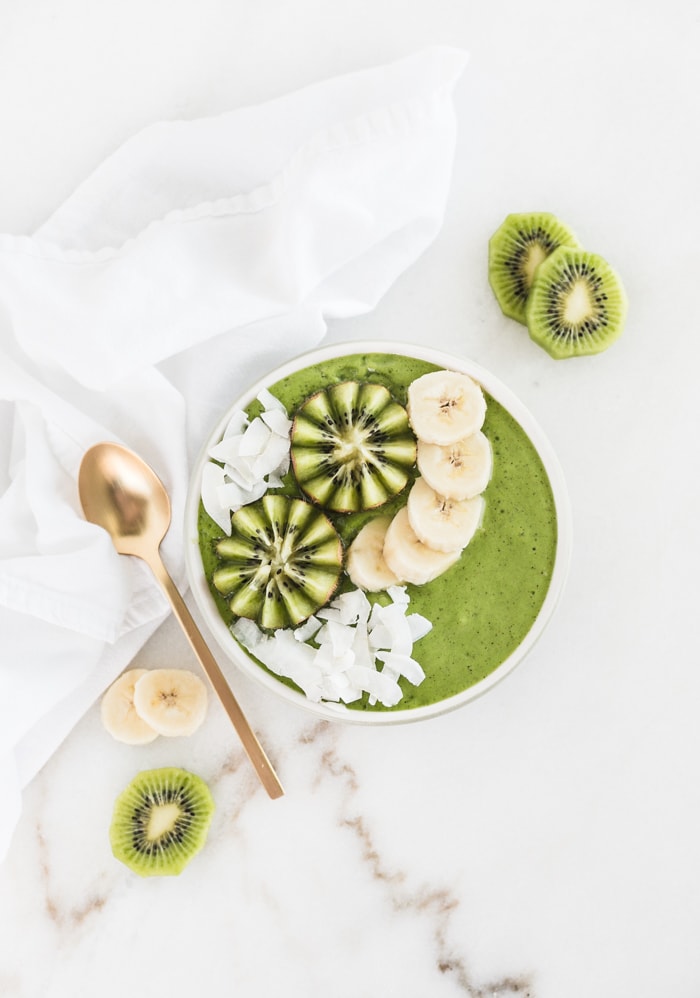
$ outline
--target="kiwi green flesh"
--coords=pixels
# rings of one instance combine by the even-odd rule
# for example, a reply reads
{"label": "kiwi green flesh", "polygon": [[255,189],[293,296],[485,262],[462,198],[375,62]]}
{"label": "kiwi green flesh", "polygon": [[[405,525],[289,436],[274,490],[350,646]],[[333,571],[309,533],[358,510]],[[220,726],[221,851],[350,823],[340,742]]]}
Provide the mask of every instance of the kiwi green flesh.
{"label": "kiwi green flesh", "polygon": [[133,871],[142,876],[178,875],[205,844],[214,809],[214,801],[207,785],[201,778],[185,770],[173,767],[140,772],[116,799],[110,831],[110,840],[114,856]]}
{"label": "kiwi green flesh", "polygon": [[527,305],[526,316],[529,335],[553,357],[558,359],[595,354],[607,349],[622,333],[627,313],[627,300],[621,280],[611,266],[600,256],[586,251],[562,247],[550,255],[538,270]]}
{"label": "kiwi green flesh", "polygon": [[328,602],[338,586],[343,562],[343,546],[337,531],[322,512],[304,500],[278,495],[266,495],[262,500],[244,507],[232,515],[232,536],[218,540],[214,550],[219,563],[212,576],[213,585],[228,600],[232,612],[237,616],[253,619],[265,630],[296,626]]}
{"label": "kiwi green flesh", "polygon": [[526,322],[525,309],[534,278],[539,267],[549,255],[561,246],[579,247],[579,243],[573,232],[553,214],[544,212],[509,214],[489,242],[489,257],[488,276],[491,287],[504,314],[523,324]]}
{"label": "kiwi green flesh", "polygon": [[294,417],[291,433],[291,459],[296,479],[303,492],[315,503],[333,512],[351,513],[379,507],[401,491],[407,483],[416,457],[416,442],[409,425],[407,412],[383,385],[350,381],[336,385],[317,393],[301,404]]}

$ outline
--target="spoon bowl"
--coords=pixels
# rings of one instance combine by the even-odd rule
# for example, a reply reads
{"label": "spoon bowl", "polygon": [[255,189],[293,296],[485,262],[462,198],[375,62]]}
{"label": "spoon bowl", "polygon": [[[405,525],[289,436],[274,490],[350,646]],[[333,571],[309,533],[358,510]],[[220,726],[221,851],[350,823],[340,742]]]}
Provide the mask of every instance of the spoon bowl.
{"label": "spoon bowl", "polygon": [[81,465],[79,480],[79,494],[82,507],[87,519],[108,531],[118,552],[142,557],[154,548],[158,548],[171,523],[171,509],[168,495],[162,483],[151,468],[137,455],[126,448],[114,443],[101,443],[87,451]]}
{"label": "spoon bowl", "polygon": [[171,506],[165,487],[153,470],[136,453],[112,441],[93,445],[84,455],[78,475],[79,497],[86,519],[109,532],[117,553],[139,557],[149,565],[169,600],[173,610],[192,648],[240,737],[243,746],[270,798],[277,798],[283,794],[282,786],[181,596],[161,560],[159,547],[171,523]]}

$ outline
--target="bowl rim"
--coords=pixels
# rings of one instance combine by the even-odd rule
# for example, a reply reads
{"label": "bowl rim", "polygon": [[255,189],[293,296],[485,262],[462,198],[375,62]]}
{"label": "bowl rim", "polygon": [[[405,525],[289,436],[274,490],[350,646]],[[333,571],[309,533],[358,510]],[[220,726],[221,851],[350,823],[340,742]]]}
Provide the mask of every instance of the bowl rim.
{"label": "bowl rim", "polygon": [[[573,536],[571,506],[563,471],[552,445],[530,410],[500,379],[476,362],[445,351],[404,341],[357,340],[325,345],[302,353],[269,371],[238,396],[220,417],[206,437],[192,466],[184,511],[185,566],[192,595],[206,625],[226,659],[278,697],[323,719],[370,726],[411,723],[445,714],[479,698],[508,676],[530,652],[550,621],[562,594],[570,567]],[[202,473],[209,448],[220,438],[234,411],[248,406],[263,389],[296,372],[324,361],[367,352],[409,357],[468,374],[513,416],[530,439],[544,466],[553,494],[557,523],[557,541],[554,564],[548,590],[540,610],[523,640],[504,661],[483,679],[459,693],[430,705],[386,711],[357,711],[338,703],[310,701],[302,692],[287,686],[253,660],[236,641],[220,614],[206,581],[199,548],[198,520]]]}

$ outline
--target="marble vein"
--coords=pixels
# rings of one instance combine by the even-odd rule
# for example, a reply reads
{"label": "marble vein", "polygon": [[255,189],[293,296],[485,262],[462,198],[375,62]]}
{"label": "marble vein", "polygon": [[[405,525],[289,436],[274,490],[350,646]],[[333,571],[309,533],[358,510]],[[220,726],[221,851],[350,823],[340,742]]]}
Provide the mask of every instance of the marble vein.
{"label": "marble vein", "polygon": [[319,766],[313,781],[317,789],[327,778],[343,786],[338,825],[354,834],[362,861],[368,867],[374,881],[382,885],[387,902],[394,911],[412,914],[423,918],[430,933],[436,970],[439,974],[451,977],[460,992],[472,998],[536,998],[531,974],[506,976],[481,984],[474,982],[466,954],[457,950],[449,941],[452,917],[462,901],[446,886],[411,886],[409,871],[394,867],[375,844],[370,822],[361,814],[356,813],[355,800],[360,790],[360,782],[354,767],[341,755],[337,745],[339,730],[323,720],[302,731],[299,739],[302,745],[315,745],[320,749]]}
{"label": "marble vein", "polygon": [[[419,941],[422,980],[435,979],[435,993],[452,993],[474,998],[537,998],[530,974],[477,976],[470,960],[469,936],[459,924],[467,902],[464,893],[436,875],[421,876],[420,870],[382,844],[382,807],[374,808],[346,727],[279,715],[275,738],[266,739],[275,765],[288,782],[288,807],[276,827],[263,790],[238,743],[221,744],[228,735],[224,719],[212,716],[212,730],[198,742],[161,746],[143,757],[143,764],[161,764],[171,752],[181,751],[182,762],[205,774],[217,797],[218,816],[211,840],[189,882],[192,904],[219,904],[222,888],[236,900],[233,906],[222,905],[220,912],[245,973],[255,973],[255,944],[247,935],[249,917],[263,917],[268,927],[274,923],[278,946],[292,961],[288,968],[300,985],[311,974],[308,993],[324,993],[310,954],[304,952],[305,937],[296,920],[298,897],[280,877],[285,857],[304,847],[306,814],[312,834],[332,832],[322,859],[328,864],[344,849],[359,893],[343,893],[364,917],[375,908],[380,926],[383,906],[392,938],[410,953],[413,941]],[[0,970],[0,994],[18,998],[62,998],[86,978],[95,947],[106,961],[115,960],[114,939],[128,940],[138,960],[144,959],[140,944],[129,936],[128,920],[147,908],[169,918],[166,899],[178,899],[178,885],[141,882],[112,861],[104,838],[115,787],[132,768],[126,752],[117,746],[110,757],[113,770],[105,766],[105,757],[95,763],[91,795],[76,801],[75,814],[66,810],[65,801],[72,788],[77,757],[86,758],[81,747],[101,736],[95,716],[86,719],[82,741],[50,764],[33,785],[32,817],[19,856],[26,872],[34,868],[36,896],[24,912],[25,928],[43,949],[43,960],[20,970],[9,958]],[[269,853],[286,827],[291,835],[292,851],[279,853],[270,869]],[[310,924],[334,947],[333,929],[314,921]],[[353,927],[352,910],[343,910],[339,930]],[[311,893],[322,906],[327,897],[319,880]],[[364,946],[369,938],[361,928],[354,944]],[[372,946],[370,959],[379,958],[381,947]],[[404,980],[401,993],[410,994],[410,980]],[[378,889],[374,900],[367,890],[372,883]],[[343,944],[331,951],[342,960]],[[79,828],[91,830],[81,843]],[[101,785],[96,774],[105,772]]]}
{"label": "marble vein", "polygon": [[107,894],[94,892],[90,892],[82,904],[68,908],[62,906],[58,901],[51,882],[51,869],[49,858],[48,844],[41,825],[37,822],[36,833],[39,871],[43,890],[45,912],[59,930],[73,930],[79,928],[90,916],[100,912],[107,902],[108,898]]}

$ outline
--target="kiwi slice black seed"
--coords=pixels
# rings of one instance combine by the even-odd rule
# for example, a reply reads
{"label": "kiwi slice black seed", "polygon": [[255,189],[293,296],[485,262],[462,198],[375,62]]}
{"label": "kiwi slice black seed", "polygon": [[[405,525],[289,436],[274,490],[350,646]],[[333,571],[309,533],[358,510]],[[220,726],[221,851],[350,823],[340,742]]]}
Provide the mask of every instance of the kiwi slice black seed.
{"label": "kiwi slice black seed", "polygon": [[110,832],[110,839],[114,856],[140,876],[177,875],[204,846],[214,809],[214,801],[207,785],[200,777],[180,768],[168,767],[140,772],[119,796],[115,802]]}
{"label": "kiwi slice black seed", "polygon": [[346,381],[314,394],[300,406],[294,417],[291,433],[291,459],[297,481],[303,492],[314,502],[330,511],[348,513],[379,507],[401,491],[408,482],[416,457],[416,442],[410,426],[406,410],[383,385],[370,382]]}
{"label": "kiwi slice black seed", "polygon": [[220,564],[211,575],[214,586],[229,602],[231,610],[236,616],[250,618],[266,629],[296,626],[328,602],[337,588],[343,564],[343,546],[339,535],[326,515],[305,500],[268,494],[259,501],[241,508],[232,515],[232,536],[218,540],[214,549]]}
{"label": "kiwi slice black seed", "polygon": [[527,326],[531,337],[553,357],[558,359],[599,353],[611,345],[622,333],[627,312],[627,298],[620,278],[610,265],[600,256],[583,250],[562,247],[550,255],[538,269],[526,309]]}
{"label": "kiwi slice black seed", "polygon": [[488,276],[492,289],[504,314],[525,324],[525,308],[536,271],[541,263],[555,250],[561,246],[580,247],[579,242],[571,230],[551,213],[535,212],[509,214],[489,241]]}

